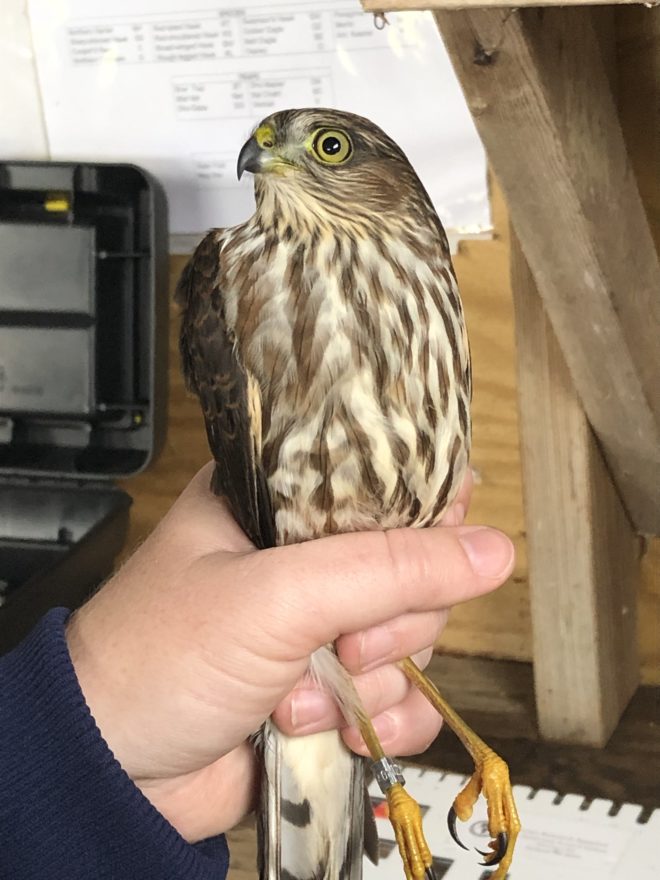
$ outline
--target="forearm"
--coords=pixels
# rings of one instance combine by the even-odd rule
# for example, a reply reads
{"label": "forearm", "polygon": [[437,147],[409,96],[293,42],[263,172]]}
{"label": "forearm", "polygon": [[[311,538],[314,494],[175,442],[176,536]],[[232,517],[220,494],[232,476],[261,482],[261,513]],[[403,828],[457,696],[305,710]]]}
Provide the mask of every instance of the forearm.
{"label": "forearm", "polygon": [[67,612],[58,608],[44,618],[32,634],[14,651],[0,659],[0,875],[17,880],[79,880],[139,877],[143,880],[216,879],[226,873],[228,858],[224,837],[194,847],[188,844],[148,801],[121,768],[101,736],[85,702],[72,667],[64,635]]}

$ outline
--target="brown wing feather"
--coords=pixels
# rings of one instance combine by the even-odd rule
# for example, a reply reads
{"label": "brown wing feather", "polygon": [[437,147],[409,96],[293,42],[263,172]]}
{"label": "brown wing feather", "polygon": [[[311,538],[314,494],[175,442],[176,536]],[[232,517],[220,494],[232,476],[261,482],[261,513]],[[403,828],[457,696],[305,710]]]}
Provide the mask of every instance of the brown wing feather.
{"label": "brown wing feather", "polygon": [[215,230],[205,237],[184,269],[174,297],[182,309],[180,348],[183,371],[187,387],[199,396],[204,417],[209,445],[215,461],[215,469],[211,487],[214,492],[227,498],[235,518],[257,547],[262,548],[275,545],[275,527],[268,488],[260,461],[261,435],[260,398],[258,385],[245,369],[237,352],[233,335],[226,324],[224,315],[220,258],[223,231]]}

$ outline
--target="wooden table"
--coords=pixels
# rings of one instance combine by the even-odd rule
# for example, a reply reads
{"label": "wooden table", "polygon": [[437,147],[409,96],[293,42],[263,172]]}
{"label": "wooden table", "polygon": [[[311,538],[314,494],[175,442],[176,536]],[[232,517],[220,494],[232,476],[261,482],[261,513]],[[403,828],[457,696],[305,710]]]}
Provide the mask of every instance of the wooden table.
{"label": "wooden table", "polygon": [[[534,640],[535,685],[540,728],[546,738],[601,746],[610,735],[636,687],[639,673],[635,595],[639,575],[640,533],[660,534],[660,263],[622,131],[616,99],[614,51],[617,22],[612,8],[590,0],[570,7],[548,0],[543,7],[522,0],[510,5],[483,0],[361,0],[365,10],[377,13],[397,10],[432,9],[491,164],[505,194],[513,225],[512,272],[516,317],[520,417]],[[655,44],[660,69],[660,9],[646,9],[647,35]],[[643,135],[656,145],[650,159],[659,162],[660,117],[654,116]],[[660,203],[660,178],[652,200]]]}

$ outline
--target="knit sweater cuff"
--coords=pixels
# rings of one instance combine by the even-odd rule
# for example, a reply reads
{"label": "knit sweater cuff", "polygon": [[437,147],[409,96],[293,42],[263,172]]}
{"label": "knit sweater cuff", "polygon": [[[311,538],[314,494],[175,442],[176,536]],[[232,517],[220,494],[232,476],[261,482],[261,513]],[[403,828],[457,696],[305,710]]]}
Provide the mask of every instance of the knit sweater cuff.
{"label": "knit sweater cuff", "polygon": [[228,871],[228,853],[224,835],[195,846],[189,844],[140,792],[120,766],[104,740],[86,704],[71,662],[64,633],[69,611],[57,608],[48,613],[21,645],[0,660],[0,874],[19,880],[47,877],[51,880],[81,880],[93,877],[101,880],[139,878],[146,880],[222,880]]}

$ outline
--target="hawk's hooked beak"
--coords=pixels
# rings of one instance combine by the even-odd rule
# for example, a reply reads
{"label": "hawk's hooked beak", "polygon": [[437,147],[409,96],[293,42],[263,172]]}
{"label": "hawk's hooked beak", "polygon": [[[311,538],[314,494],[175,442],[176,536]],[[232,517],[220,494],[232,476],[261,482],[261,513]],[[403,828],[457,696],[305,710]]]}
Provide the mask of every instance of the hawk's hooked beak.
{"label": "hawk's hooked beak", "polygon": [[269,170],[274,165],[278,163],[278,157],[271,152],[275,145],[275,132],[269,124],[262,124],[255,131],[251,137],[244,145],[239,154],[237,165],[237,173],[239,181],[244,171],[249,171],[253,173],[258,173]]}
{"label": "hawk's hooked beak", "polygon": [[239,181],[244,171],[249,171],[254,174],[263,173],[271,173],[282,174],[288,172],[295,164],[275,148],[276,138],[274,129],[269,124],[263,124],[257,128],[253,135],[244,145],[239,154],[237,165],[237,173]]}
{"label": "hawk's hooked beak", "polygon": [[259,173],[262,169],[262,159],[264,158],[266,151],[258,142],[256,137],[252,136],[244,145],[239,154],[237,164],[237,174],[239,181],[246,170],[253,173]]}

